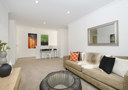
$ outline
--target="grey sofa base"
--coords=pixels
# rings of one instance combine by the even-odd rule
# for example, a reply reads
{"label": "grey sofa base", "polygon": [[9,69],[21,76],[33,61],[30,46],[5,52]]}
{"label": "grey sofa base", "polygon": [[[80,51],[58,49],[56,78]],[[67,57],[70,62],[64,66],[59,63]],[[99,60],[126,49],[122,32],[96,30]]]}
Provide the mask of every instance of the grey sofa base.
{"label": "grey sofa base", "polygon": [[97,87],[102,90],[116,90],[116,89],[112,87],[101,82],[85,74],[84,74],[81,72],[67,65],[64,65],[65,68],[77,75],[83,79],[87,81]]}

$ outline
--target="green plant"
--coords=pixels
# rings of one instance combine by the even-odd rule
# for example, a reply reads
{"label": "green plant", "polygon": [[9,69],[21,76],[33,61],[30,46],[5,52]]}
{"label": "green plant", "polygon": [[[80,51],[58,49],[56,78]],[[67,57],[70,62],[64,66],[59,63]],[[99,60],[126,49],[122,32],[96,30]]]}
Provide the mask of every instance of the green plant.
{"label": "green plant", "polygon": [[1,51],[6,52],[6,50],[12,49],[8,46],[7,47],[7,43],[3,42],[3,44],[1,40],[0,41],[0,52],[3,52]]}

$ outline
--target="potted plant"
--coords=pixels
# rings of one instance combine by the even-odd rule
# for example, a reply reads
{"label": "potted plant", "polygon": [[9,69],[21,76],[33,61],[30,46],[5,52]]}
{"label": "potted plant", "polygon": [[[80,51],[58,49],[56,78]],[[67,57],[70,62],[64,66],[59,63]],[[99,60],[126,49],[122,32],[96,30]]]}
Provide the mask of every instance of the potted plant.
{"label": "potted plant", "polygon": [[10,47],[6,45],[8,44],[4,42],[3,43],[0,39],[0,64],[3,64],[7,62],[6,55],[7,57],[7,52],[6,51],[10,49]]}

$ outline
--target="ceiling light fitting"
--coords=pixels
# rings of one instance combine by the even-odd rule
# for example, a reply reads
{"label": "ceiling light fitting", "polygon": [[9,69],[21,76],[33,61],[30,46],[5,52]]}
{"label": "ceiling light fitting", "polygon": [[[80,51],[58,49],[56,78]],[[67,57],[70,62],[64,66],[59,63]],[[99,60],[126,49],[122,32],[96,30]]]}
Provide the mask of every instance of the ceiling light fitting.
{"label": "ceiling light fitting", "polygon": [[43,23],[44,24],[46,24],[45,20]]}
{"label": "ceiling light fitting", "polygon": [[35,0],[35,3],[38,4],[40,2],[37,0]]}
{"label": "ceiling light fitting", "polygon": [[72,12],[68,11],[67,10],[67,14],[70,14]]}

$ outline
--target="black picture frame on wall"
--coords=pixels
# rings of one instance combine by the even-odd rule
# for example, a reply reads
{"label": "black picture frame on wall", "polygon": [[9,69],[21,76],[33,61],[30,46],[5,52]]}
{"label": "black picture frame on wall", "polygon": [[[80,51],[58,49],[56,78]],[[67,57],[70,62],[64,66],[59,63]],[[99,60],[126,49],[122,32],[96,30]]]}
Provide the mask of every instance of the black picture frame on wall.
{"label": "black picture frame on wall", "polygon": [[49,42],[48,38],[48,35],[46,34],[41,34],[41,46],[48,46],[48,40]]}

